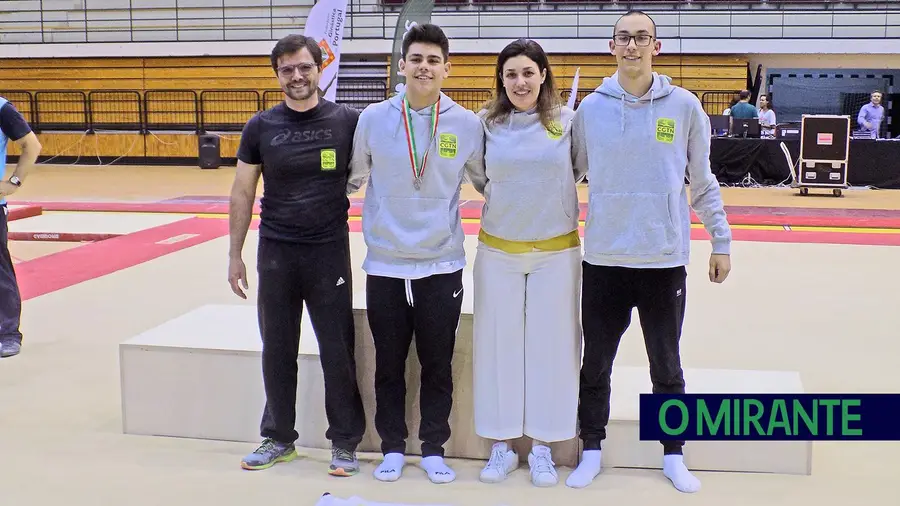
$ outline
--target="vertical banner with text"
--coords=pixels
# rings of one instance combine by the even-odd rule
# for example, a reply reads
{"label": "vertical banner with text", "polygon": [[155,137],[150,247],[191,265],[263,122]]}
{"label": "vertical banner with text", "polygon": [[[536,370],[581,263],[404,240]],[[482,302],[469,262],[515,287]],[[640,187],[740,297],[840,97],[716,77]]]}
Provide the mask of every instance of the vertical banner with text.
{"label": "vertical banner with text", "polygon": [[323,67],[319,84],[320,96],[332,102],[336,101],[337,84],[343,34],[347,11],[347,0],[318,0],[309,12],[304,30],[304,35],[316,39],[322,51],[323,61]]}

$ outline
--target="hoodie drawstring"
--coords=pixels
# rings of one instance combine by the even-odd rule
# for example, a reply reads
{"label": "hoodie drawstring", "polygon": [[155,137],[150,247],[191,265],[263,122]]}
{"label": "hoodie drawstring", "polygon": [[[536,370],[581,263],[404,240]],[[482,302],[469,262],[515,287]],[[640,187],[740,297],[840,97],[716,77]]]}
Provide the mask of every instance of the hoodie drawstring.
{"label": "hoodie drawstring", "polygon": [[[626,98],[626,94],[622,93],[620,96],[620,128],[622,133],[626,132],[625,131],[625,116]],[[654,126],[653,122],[654,114],[654,105],[655,95],[653,90],[651,88],[650,93],[650,113],[649,117],[650,127],[653,128]]]}

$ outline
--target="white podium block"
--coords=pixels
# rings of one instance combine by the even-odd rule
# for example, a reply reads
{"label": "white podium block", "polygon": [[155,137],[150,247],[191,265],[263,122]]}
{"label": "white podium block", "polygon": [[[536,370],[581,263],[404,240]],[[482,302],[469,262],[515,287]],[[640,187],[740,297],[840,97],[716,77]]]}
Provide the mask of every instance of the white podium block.
{"label": "white podium block", "polygon": [[[261,368],[261,347],[255,307],[250,305],[210,305],[201,307],[128,340],[120,345],[123,423],[124,433],[251,442],[260,441],[259,427],[265,400]],[[475,434],[472,407],[472,302],[468,296],[464,301],[453,364],[454,398],[450,421],[452,434],[444,449],[447,457],[486,459],[490,457],[491,443]],[[297,429],[299,435],[296,445],[308,448],[331,448],[325,437],[324,381],[314,331],[304,310],[298,359]],[[374,389],[375,351],[366,317],[364,292],[354,294],[357,375],[367,419],[367,430],[358,451],[380,452],[380,441],[374,427],[375,401]],[[417,439],[419,423],[419,366],[413,342],[407,364],[407,423],[410,436],[406,449],[410,455],[420,454],[421,442]],[[555,461],[560,465],[573,466],[577,464],[578,442],[574,439],[553,445]],[[514,443],[523,461],[530,450],[530,440],[523,438]],[[471,294],[471,278],[464,283],[467,293]]]}
{"label": "white podium block", "polygon": [[[124,433],[251,442],[260,441],[259,427],[265,400],[261,368],[261,347],[255,305],[207,305],[194,310],[120,344],[123,429]],[[603,445],[604,467],[661,468],[663,447],[656,441],[639,441],[639,394],[652,392],[647,367],[613,366],[610,420]],[[685,463],[693,470],[810,474],[812,443],[783,441],[692,441],[685,446]],[[474,431],[472,385],[472,326],[471,275],[465,282],[466,289],[453,364],[454,396],[451,420],[452,434],[444,449],[447,457],[488,459],[492,442],[479,437]],[[298,359],[297,446],[309,448],[331,448],[325,437],[324,383],[315,335],[304,310]],[[688,393],[804,393],[798,372],[698,369],[684,369]],[[357,374],[368,427],[358,451],[380,452],[380,442],[374,427],[375,399],[374,392],[375,352],[366,318],[364,293],[354,294]],[[410,455],[419,454],[419,367],[413,342],[407,364],[407,423],[410,436],[406,450]],[[582,447],[577,439],[553,444],[555,462],[562,466],[575,467]],[[524,437],[514,443],[522,459],[527,459],[531,441]]]}

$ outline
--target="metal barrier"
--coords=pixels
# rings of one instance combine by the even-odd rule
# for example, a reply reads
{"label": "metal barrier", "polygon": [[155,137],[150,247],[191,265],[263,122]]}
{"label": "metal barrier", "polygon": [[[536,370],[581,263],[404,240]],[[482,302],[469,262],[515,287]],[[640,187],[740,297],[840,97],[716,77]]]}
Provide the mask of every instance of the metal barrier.
{"label": "metal barrier", "polygon": [[[142,93],[136,90],[93,90],[89,91],[38,91],[33,93],[26,91],[0,91],[0,95],[11,101],[37,132],[57,130],[68,131],[120,130],[127,131],[189,131],[199,133],[210,131],[239,132],[253,115],[276,105],[283,100],[282,90],[208,90],[198,93],[193,90],[152,90]],[[341,83],[336,100],[360,111],[367,106],[387,98],[387,85],[385,81],[348,79]],[[478,111],[493,97],[493,91],[489,89],[443,89],[444,93],[460,105],[472,111]],[[705,111],[712,115],[719,115],[730,105],[738,90],[706,91],[699,97]],[[578,90],[576,108],[582,99],[590,94],[592,90]],[[566,103],[572,91],[566,87],[560,91],[561,100]]]}
{"label": "metal barrier", "polygon": [[[204,133],[208,131],[239,132],[250,118],[259,111],[268,109],[283,101],[283,92],[278,90],[206,90],[199,92],[192,90],[147,90],[36,91],[0,90],[0,95],[12,103],[36,132],[47,131],[85,131],[92,133],[96,130],[134,131],[144,133],[151,131],[185,131]],[[370,104],[384,100],[387,95],[387,84],[382,80],[347,79],[340,83],[337,94],[337,102],[346,104],[360,111]]]}
{"label": "metal barrier", "polygon": [[458,104],[472,111],[479,111],[493,96],[493,92],[488,89],[444,89],[444,93]]}
{"label": "metal barrier", "polygon": [[[578,90],[576,95],[575,106],[576,110],[582,99],[587,96],[593,92],[593,90]],[[571,95],[571,88],[567,88],[562,90],[561,91],[561,97],[564,103],[568,102]]]}
{"label": "metal barrier", "polygon": [[700,98],[704,109],[709,115],[721,115],[727,109],[731,107],[733,100],[737,98],[741,90],[727,90],[723,91],[712,91],[704,92]]}
{"label": "metal barrier", "polygon": [[196,91],[190,90],[152,90],[144,92],[144,108],[145,112],[144,123],[145,130],[152,130],[199,131],[200,125],[198,98]]}
{"label": "metal barrier", "polygon": [[339,85],[336,95],[336,101],[340,103],[344,103],[356,109],[362,111],[368,104],[379,102],[387,98],[387,83],[383,80],[379,81],[369,80],[358,80],[348,79],[343,81],[339,81]]}
{"label": "metal barrier", "polygon": [[39,91],[34,94],[35,100],[35,129],[39,131],[46,130],[79,131],[85,131],[89,129],[89,119],[87,94],[82,91]]}
{"label": "metal barrier", "polygon": [[34,125],[36,124],[36,117],[34,99],[32,93],[25,91],[12,91],[0,90],[0,95],[8,100],[19,111],[29,124]]}
{"label": "metal barrier", "polygon": [[241,131],[248,120],[260,110],[261,98],[259,92],[254,90],[219,90],[215,91],[202,91],[200,95],[200,132],[204,133],[208,131]]}
{"label": "metal barrier", "polygon": [[266,90],[263,95],[263,106],[262,104],[263,110],[269,109],[274,106],[283,101],[283,92],[280,90]]}
{"label": "metal barrier", "polygon": [[143,110],[140,93],[132,90],[104,90],[102,91],[91,91],[87,94],[89,131],[94,131],[95,129],[110,130],[143,131]]}

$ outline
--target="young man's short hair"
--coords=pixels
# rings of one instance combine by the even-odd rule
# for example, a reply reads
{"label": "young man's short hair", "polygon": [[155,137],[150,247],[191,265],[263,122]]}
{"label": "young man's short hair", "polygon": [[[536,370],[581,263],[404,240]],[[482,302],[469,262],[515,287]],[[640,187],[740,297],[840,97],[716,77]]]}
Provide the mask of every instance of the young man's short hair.
{"label": "young man's short hair", "polygon": [[414,43],[434,44],[440,47],[445,61],[449,60],[449,41],[442,29],[434,24],[428,23],[426,24],[416,25],[411,28],[405,36],[402,43],[402,49],[401,54],[403,59],[406,59],[409,47]]}
{"label": "young man's short hair", "polygon": [[657,27],[655,22],[652,17],[648,14],[640,10],[636,10],[632,9],[621,15],[614,25],[613,32],[613,36],[615,36],[617,29],[618,24],[620,20],[626,17],[639,15],[647,17],[651,22],[653,29],[652,35],[655,37],[657,36]]}
{"label": "young man's short hair", "polygon": [[303,35],[295,34],[284,36],[279,40],[274,47],[271,53],[271,64],[273,69],[277,71],[278,67],[278,61],[283,55],[292,54],[306,48],[312,56],[314,63],[321,69],[323,61],[322,51],[315,39]]}

